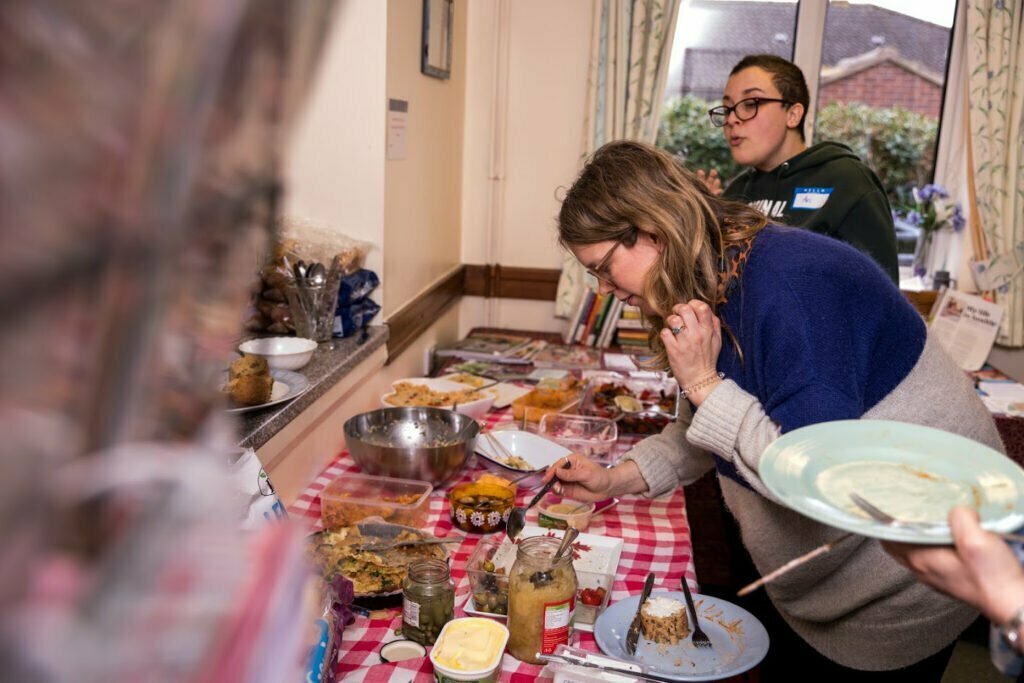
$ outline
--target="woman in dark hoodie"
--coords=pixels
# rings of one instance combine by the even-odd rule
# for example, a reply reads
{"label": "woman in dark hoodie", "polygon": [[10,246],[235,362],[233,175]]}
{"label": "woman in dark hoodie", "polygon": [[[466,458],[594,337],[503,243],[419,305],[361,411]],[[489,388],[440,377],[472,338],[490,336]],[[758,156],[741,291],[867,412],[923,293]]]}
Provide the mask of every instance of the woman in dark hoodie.
{"label": "woman in dark hoodie", "polygon": [[878,177],[847,146],[834,142],[822,142],[807,148],[804,130],[809,94],[803,74],[795,64],[774,55],[750,55],[741,60],[732,70],[722,97],[723,104],[708,111],[713,124],[722,128],[735,162],[749,168],[732,180],[722,197],[752,204],[775,222],[800,227],[847,242],[877,261],[893,281],[898,280],[895,228],[885,191]]}

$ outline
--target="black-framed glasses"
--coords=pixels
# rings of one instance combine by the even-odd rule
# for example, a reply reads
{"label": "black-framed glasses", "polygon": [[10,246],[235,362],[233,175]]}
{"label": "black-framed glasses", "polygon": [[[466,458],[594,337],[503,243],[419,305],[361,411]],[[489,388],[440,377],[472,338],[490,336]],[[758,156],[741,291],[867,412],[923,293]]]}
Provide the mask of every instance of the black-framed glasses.
{"label": "black-framed glasses", "polygon": [[616,241],[613,245],[593,268],[585,268],[586,272],[599,281],[604,282],[613,287],[617,287],[607,272],[607,266],[610,261],[612,256],[616,250],[622,243],[622,241]]}
{"label": "black-framed glasses", "polygon": [[707,110],[713,126],[724,127],[731,112],[735,114],[740,121],[745,121],[755,118],[758,112],[759,104],[780,102],[784,107],[793,104],[786,99],[754,97],[742,100],[731,106],[721,105]]}

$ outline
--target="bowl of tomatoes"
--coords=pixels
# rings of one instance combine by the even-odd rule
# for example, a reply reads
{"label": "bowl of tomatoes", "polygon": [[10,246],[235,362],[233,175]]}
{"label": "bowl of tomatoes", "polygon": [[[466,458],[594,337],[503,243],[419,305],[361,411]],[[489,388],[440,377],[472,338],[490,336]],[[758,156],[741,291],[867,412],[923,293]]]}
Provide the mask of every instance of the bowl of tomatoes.
{"label": "bowl of tomatoes", "polygon": [[608,605],[614,578],[611,574],[605,574],[582,571],[577,571],[578,588],[575,609],[575,623],[592,625]]}

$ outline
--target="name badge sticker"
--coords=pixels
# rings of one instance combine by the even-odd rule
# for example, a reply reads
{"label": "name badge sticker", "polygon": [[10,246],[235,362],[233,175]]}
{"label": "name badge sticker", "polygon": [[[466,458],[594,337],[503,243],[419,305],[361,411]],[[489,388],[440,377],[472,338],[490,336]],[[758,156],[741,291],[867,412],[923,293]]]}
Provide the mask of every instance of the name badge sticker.
{"label": "name badge sticker", "polygon": [[794,195],[791,207],[794,210],[813,210],[818,209],[825,205],[834,188],[830,187],[826,188],[822,187],[799,187],[794,189]]}

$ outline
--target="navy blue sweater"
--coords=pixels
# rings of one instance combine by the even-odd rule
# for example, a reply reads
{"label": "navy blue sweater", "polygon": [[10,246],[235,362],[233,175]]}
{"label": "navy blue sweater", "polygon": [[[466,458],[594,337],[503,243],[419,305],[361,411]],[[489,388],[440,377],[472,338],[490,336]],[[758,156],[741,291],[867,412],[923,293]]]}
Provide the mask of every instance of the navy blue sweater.
{"label": "navy blue sweater", "polygon": [[[859,418],[895,388],[914,366],[924,348],[926,329],[922,319],[877,263],[853,247],[831,238],[795,228],[770,225],[760,232],[754,242],[741,275],[719,315],[733,331],[743,351],[743,361],[726,334],[717,368],[758,400],[783,433],[807,425],[827,421]],[[727,461],[718,459],[719,471],[744,484]]]}

